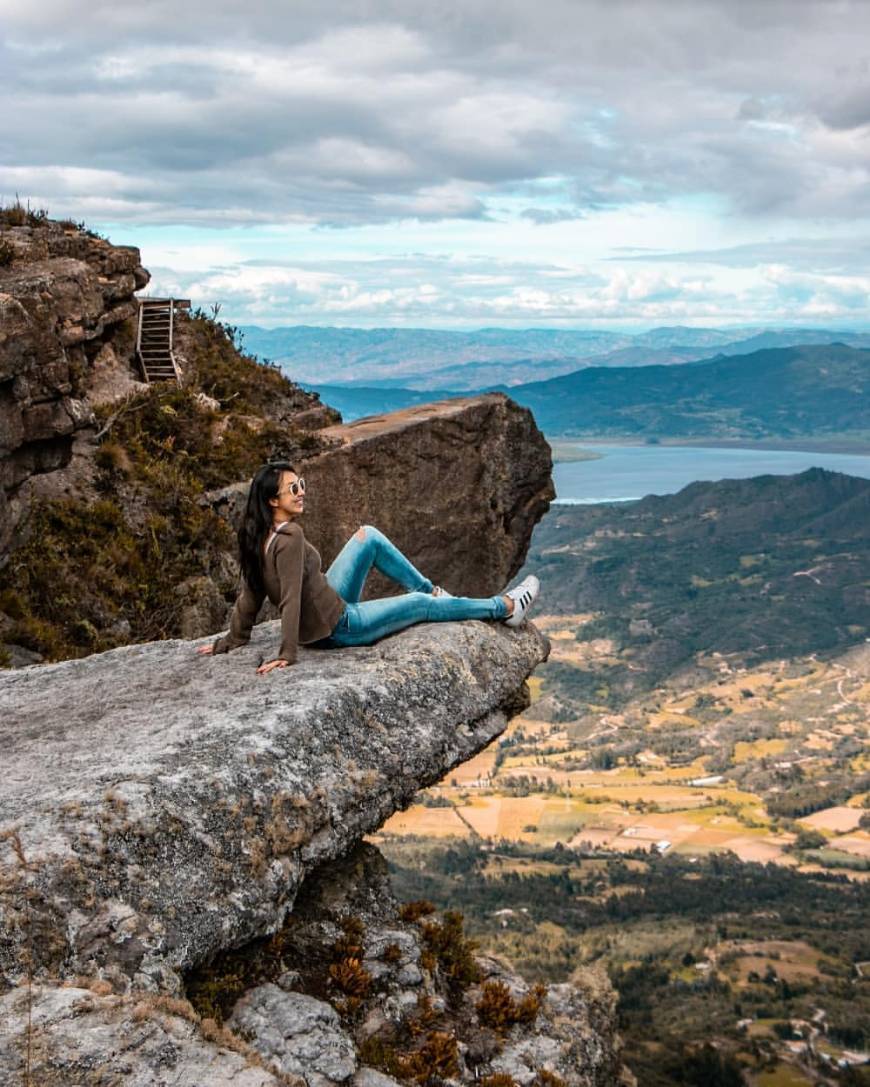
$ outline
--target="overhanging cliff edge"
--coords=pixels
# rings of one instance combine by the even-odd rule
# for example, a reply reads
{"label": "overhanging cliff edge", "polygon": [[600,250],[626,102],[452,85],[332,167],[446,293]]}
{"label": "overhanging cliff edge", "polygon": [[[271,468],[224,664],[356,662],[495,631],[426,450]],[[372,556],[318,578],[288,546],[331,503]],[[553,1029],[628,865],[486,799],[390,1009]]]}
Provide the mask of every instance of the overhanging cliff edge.
{"label": "overhanging cliff edge", "polygon": [[[177,992],[180,972],[220,951],[279,928],[308,870],[342,854],[430,784],[489,743],[523,705],[524,680],[548,652],[548,644],[531,623],[516,632],[494,623],[421,624],[368,648],[302,651],[298,665],[261,677],[254,670],[278,638],[277,623],[260,624],[248,647],[215,659],[195,656],[195,643],[174,640],[126,647],[80,660],[23,669],[0,677],[0,731],[4,756],[0,833],[6,893],[0,900],[0,965],[7,983],[20,979],[23,942],[32,939],[35,972],[64,977],[98,972],[116,986]],[[28,895],[28,925],[22,923],[22,895]]]}

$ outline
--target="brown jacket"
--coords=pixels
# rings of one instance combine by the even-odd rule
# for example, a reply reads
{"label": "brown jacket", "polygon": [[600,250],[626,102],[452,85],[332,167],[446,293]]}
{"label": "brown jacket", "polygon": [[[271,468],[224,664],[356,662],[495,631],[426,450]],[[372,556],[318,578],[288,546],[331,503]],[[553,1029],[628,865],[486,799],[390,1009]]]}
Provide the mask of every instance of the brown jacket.
{"label": "brown jacket", "polygon": [[[321,559],[317,550],[305,539],[301,526],[295,522],[284,522],[278,528],[266,550],[263,565],[263,578],[265,594],[280,611],[282,630],[282,643],[276,659],[283,658],[292,664],[296,662],[298,645],[315,641],[330,635],[344,610],[345,602],[329,584],[321,570]],[[264,595],[255,593],[244,581],[232,613],[229,633],[214,643],[213,653],[223,653],[248,643],[253,625],[264,599]]]}

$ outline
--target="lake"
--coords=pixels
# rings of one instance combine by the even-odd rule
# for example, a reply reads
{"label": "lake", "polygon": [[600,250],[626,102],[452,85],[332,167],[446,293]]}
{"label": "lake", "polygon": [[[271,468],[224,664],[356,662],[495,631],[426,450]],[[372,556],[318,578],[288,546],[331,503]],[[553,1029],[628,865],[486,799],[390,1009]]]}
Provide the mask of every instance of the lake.
{"label": "lake", "polygon": [[[773,450],[754,448],[644,445],[634,446],[577,442],[570,444],[572,448],[598,455],[597,459],[555,463],[553,472],[558,504],[585,504],[635,500],[650,494],[673,494],[696,480],[714,481],[770,474],[795,474],[813,466],[870,479],[870,455]],[[560,441],[560,447],[567,450],[569,443]]]}

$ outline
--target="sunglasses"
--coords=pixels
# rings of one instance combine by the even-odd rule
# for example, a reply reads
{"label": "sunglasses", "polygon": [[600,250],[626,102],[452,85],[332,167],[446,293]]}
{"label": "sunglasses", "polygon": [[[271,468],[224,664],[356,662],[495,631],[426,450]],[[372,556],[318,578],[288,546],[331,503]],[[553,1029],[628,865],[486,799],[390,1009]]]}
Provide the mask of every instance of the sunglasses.
{"label": "sunglasses", "polygon": [[276,495],[280,495],[289,492],[295,497],[300,493],[305,493],[305,478],[299,477],[296,481],[289,484],[283,491],[279,490]]}

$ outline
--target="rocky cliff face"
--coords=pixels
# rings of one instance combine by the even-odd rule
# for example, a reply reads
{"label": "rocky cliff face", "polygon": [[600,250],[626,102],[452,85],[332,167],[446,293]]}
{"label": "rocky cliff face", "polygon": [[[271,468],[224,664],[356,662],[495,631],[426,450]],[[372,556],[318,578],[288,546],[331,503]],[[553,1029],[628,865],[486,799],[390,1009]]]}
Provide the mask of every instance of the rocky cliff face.
{"label": "rocky cliff face", "polygon": [[[5,757],[0,819],[3,893],[0,897],[0,968],[7,991],[0,1020],[1,1084],[20,1077],[30,1034],[31,1074],[37,1060],[41,1084],[103,1065],[106,1077],[74,1081],[111,1084],[119,1074],[119,1041],[132,1082],[148,1083],[169,1051],[180,1083],[304,1083],[314,1087],[343,1083],[375,1087],[398,1081],[471,1082],[481,1071],[510,1073],[519,1084],[543,1083],[542,1070],[576,1085],[615,1083],[617,1064],[611,991],[599,978],[533,992],[501,964],[475,959],[454,920],[397,912],[378,856],[358,842],[426,786],[486,745],[524,703],[524,678],[546,656],[547,645],[531,624],[516,632],[496,623],[422,624],[366,649],[305,651],[296,667],[260,679],[253,669],[279,635],[273,623],[259,626],[249,647],[220,658],[198,658],[193,644],[173,641],[124,648],[76,661],[7,673],[0,682]],[[237,1052],[218,1053],[221,1038]]]}
{"label": "rocky cliff face", "polygon": [[23,223],[0,215],[0,555],[9,546],[13,531],[30,499],[29,480],[38,474],[56,471],[71,463],[76,436],[94,425],[92,394],[98,399],[108,377],[124,373],[129,386],[136,382],[131,367],[135,334],[131,324],[136,312],[134,292],[144,287],[150,278],[140,262],[137,248],[119,247],[68,224],[24,216]]}

